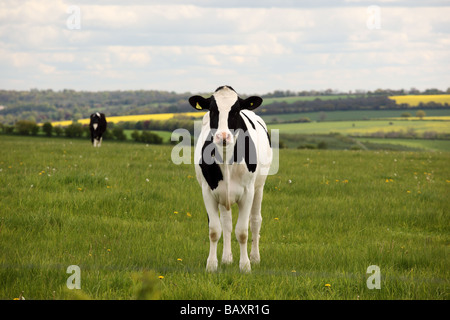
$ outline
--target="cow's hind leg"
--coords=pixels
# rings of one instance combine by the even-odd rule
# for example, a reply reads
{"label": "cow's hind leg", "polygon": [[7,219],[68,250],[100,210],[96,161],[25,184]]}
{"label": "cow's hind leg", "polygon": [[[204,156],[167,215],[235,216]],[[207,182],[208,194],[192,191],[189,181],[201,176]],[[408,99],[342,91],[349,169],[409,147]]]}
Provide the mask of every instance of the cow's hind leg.
{"label": "cow's hind leg", "polygon": [[255,189],[255,193],[252,206],[250,218],[250,227],[252,235],[252,246],[250,255],[250,259],[252,263],[260,263],[259,245],[260,231],[262,221],[261,210],[261,206],[263,194],[263,186],[262,186]]}
{"label": "cow's hind leg", "polygon": [[231,209],[227,210],[225,206],[219,205],[220,212],[220,216],[223,232],[223,246],[222,263],[227,264],[231,264],[233,261],[231,246],[232,221],[232,213]]}

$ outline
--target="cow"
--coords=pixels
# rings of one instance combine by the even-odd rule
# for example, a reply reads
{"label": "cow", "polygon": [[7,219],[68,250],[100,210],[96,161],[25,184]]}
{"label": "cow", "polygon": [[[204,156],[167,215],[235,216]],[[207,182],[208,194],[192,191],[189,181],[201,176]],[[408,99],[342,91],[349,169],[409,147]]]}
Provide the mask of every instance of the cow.
{"label": "cow", "polygon": [[[223,247],[222,264],[230,264],[233,260],[231,249],[232,217],[231,206],[237,202],[239,213],[235,229],[235,234],[240,246],[240,255],[239,266],[241,273],[251,272],[251,263],[260,263],[259,244],[259,235],[262,221],[261,212],[261,206],[264,185],[272,160],[271,142],[266,125],[263,120],[252,111],[261,105],[263,101],[262,97],[252,96],[245,99],[240,98],[234,89],[229,86],[223,86],[216,89],[212,96],[208,98],[196,95],[189,98],[190,105],[196,109],[209,111],[203,116],[202,128],[195,147],[194,156],[196,177],[201,187],[205,207],[208,215],[209,227],[210,250],[206,266],[207,272],[216,272],[218,267],[217,252],[217,245],[223,231]],[[247,249],[249,222],[252,235],[252,246],[249,260]]]}
{"label": "cow", "polygon": [[94,147],[100,147],[101,145],[102,140],[102,136],[106,130],[107,126],[106,116],[102,113],[97,112],[92,114],[91,113],[89,127],[91,134],[91,141]]}

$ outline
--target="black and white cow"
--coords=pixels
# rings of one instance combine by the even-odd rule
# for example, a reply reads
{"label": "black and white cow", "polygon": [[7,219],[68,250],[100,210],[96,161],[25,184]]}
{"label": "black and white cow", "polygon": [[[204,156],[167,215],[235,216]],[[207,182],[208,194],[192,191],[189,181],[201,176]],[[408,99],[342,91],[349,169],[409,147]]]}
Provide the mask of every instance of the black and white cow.
{"label": "black and white cow", "polygon": [[91,141],[94,147],[100,147],[101,145],[102,140],[102,136],[106,130],[107,126],[106,116],[102,113],[97,112],[92,114],[91,113],[89,127],[91,134]]}
{"label": "black and white cow", "polygon": [[[197,95],[189,98],[190,104],[195,108],[201,110],[209,110],[203,118],[202,129],[196,145],[194,155],[196,175],[202,191],[205,206],[208,214],[209,226],[210,249],[206,267],[207,271],[216,271],[218,266],[217,253],[217,244],[223,231],[223,247],[222,263],[228,264],[233,261],[231,249],[232,215],[231,206],[237,202],[239,209],[239,214],[235,229],[236,237],[240,245],[240,260],[239,265],[241,272],[251,272],[250,258],[253,263],[259,263],[260,259],[259,248],[259,236],[262,219],[261,214],[261,206],[264,185],[272,160],[272,152],[270,138],[264,121],[252,111],[262,104],[262,98],[254,96],[244,99],[240,98],[232,87],[226,86],[218,88],[210,98],[204,98]],[[249,260],[247,249],[249,222],[252,235],[252,246]]]}

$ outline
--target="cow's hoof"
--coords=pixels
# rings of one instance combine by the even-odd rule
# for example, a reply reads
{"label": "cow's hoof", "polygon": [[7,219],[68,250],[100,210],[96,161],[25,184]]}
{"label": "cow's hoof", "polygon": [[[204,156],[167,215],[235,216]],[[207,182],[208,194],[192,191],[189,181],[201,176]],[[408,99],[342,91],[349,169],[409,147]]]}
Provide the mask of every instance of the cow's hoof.
{"label": "cow's hoof", "polygon": [[240,272],[243,273],[249,273],[251,272],[251,268],[250,261],[248,260],[245,262],[240,262],[239,266],[240,268]]}
{"label": "cow's hoof", "polygon": [[251,253],[250,255],[250,259],[251,263],[254,263],[259,264],[260,262],[260,257],[259,253],[253,254],[255,253]]}
{"label": "cow's hoof", "polygon": [[222,257],[222,263],[225,264],[232,264],[233,260],[233,258],[232,254],[225,255],[225,253]]}
{"label": "cow's hoof", "polygon": [[206,271],[209,272],[216,272],[218,267],[218,260],[216,259],[214,260],[208,260],[207,262]]}

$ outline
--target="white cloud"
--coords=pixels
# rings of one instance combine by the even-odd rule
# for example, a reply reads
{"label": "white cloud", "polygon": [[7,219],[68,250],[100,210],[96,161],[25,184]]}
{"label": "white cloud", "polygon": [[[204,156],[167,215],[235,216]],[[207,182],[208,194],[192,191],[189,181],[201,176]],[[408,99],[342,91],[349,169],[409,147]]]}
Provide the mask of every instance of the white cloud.
{"label": "white cloud", "polygon": [[381,30],[370,30],[366,27],[367,9],[373,2],[353,1],[341,6],[329,1],[245,1],[229,1],[225,3],[217,1],[151,1],[134,1],[124,5],[119,1],[97,1],[94,6],[90,1],[77,0],[81,13],[81,30],[69,30],[66,25],[68,6],[74,4],[60,0],[44,1],[3,1],[0,5],[0,67],[3,71],[0,80],[0,87],[10,89],[25,89],[44,86],[55,89],[68,88],[93,90],[147,88],[181,91],[205,91],[226,83],[234,86],[238,91],[262,93],[276,89],[289,89],[294,90],[331,88],[345,90],[364,88],[369,90],[384,87],[408,88],[414,86],[446,88],[450,82],[448,72],[450,65],[450,7],[439,1],[428,2],[428,6],[414,2],[374,2],[381,7]]}

